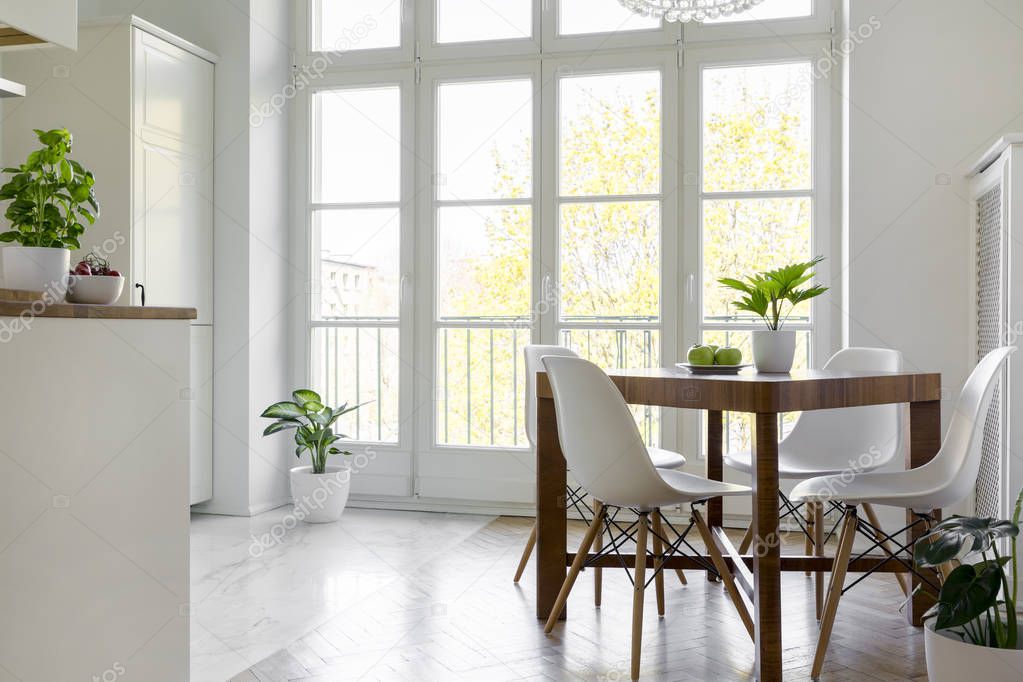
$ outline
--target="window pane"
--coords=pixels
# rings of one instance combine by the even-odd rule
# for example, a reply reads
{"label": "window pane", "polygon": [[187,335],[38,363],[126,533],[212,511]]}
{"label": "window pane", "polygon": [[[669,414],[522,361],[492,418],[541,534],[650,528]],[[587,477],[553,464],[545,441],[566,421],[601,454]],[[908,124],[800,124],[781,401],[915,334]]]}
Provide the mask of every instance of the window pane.
{"label": "window pane", "polygon": [[367,317],[394,318],[398,316],[398,301],[400,273],[399,236],[399,208],[387,209],[350,209],[317,211],[314,215],[314,228],[319,236],[320,252],[319,260],[320,276],[319,305],[314,301],[314,311],[319,310],[319,319],[333,319]]}
{"label": "window pane", "polygon": [[532,34],[532,23],[531,0],[437,0],[437,13],[436,22],[437,42],[441,43],[530,38]]}
{"label": "window pane", "polygon": [[314,4],[314,50],[327,52],[396,47],[400,45],[401,10],[402,0],[317,0]]}
{"label": "window pane", "polygon": [[791,190],[811,188],[811,140],[813,77],[809,61],[794,63],[712,68],[703,71],[703,191]]}
{"label": "window pane", "polygon": [[400,92],[397,86],[369,89],[325,91],[314,94],[314,201],[325,202],[399,201],[400,196]]}
{"label": "window pane", "polygon": [[[659,332],[654,329],[562,329],[562,345],[572,349],[585,358],[605,369],[651,367],[660,366]],[[635,405],[630,407],[634,414],[645,442],[649,445],[659,445],[660,409],[652,406]]]}
{"label": "window pane", "polygon": [[337,431],[353,439],[367,441],[397,442],[399,422],[398,412],[399,378],[399,337],[397,328],[360,327],[356,328],[313,328],[312,333],[311,364],[314,388],[331,405],[369,403],[357,410],[342,417],[338,422]]}
{"label": "window pane", "polygon": [[442,200],[458,200],[530,197],[532,186],[532,81],[527,79],[486,82],[452,83],[439,85],[437,94],[438,124],[437,197]]}
{"label": "window pane", "polygon": [[564,35],[598,33],[654,29],[660,27],[660,20],[640,15],[625,8],[616,0],[559,0],[560,8],[558,22],[559,34]]}
{"label": "window pane", "polygon": [[[718,284],[719,277],[741,278],[756,272],[808,260],[812,257],[811,218],[811,200],[807,198],[781,198],[775,199],[710,200],[703,201],[704,318],[709,321],[760,321],[750,313],[741,312],[741,318],[731,304],[737,293]],[[797,306],[788,319],[792,321],[808,321],[811,304],[808,300]]]}
{"label": "window pane", "polygon": [[523,347],[530,342],[530,331],[507,326],[481,329],[445,328],[437,330],[437,348],[436,439],[439,444],[525,447],[527,443],[523,421],[524,377]]}
{"label": "window pane", "polygon": [[[726,437],[725,446],[729,452],[748,450],[751,448],[753,415],[748,413],[726,412],[724,416]],[[752,362],[751,335],[750,331],[716,331],[708,330],[703,332],[703,343],[736,347],[742,351],[744,362]],[[796,333],[796,348],[793,366],[794,371],[809,368],[810,332],[801,331]],[[779,432],[781,436],[787,435],[800,413],[794,412],[779,415]],[[701,429],[705,439],[706,428]]]}
{"label": "window pane", "polygon": [[530,307],[532,220],[530,206],[487,206],[483,207],[445,207],[438,210],[438,252],[437,256],[438,312],[441,319],[472,317],[528,319]]}
{"label": "window pane", "polygon": [[660,192],[661,154],[661,85],[659,72],[639,72],[561,78],[560,85],[560,195],[592,195],[654,193]]}
{"label": "window pane", "polygon": [[620,202],[612,203],[588,202],[563,204],[560,210],[559,240],[560,260],[560,315],[563,320],[656,320],[659,315],[660,255],[660,217],[659,202]]}
{"label": "window pane", "polygon": [[812,0],[767,0],[747,11],[713,19],[707,19],[703,23],[712,24],[754,21],[762,21],[789,18],[806,17],[812,14]]}

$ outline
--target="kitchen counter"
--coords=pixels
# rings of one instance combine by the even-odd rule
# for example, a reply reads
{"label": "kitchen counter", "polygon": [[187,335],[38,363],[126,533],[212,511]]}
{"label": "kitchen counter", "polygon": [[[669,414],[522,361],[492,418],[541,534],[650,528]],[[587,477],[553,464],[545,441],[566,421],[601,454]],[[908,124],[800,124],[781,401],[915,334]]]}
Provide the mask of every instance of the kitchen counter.
{"label": "kitchen counter", "polygon": [[136,306],[102,305],[63,303],[45,305],[43,301],[5,300],[0,299],[0,316],[18,317],[26,314],[35,317],[99,319],[159,319],[168,320],[172,319],[187,320],[196,319],[197,314],[194,308],[161,307],[155,306],[142,307]]}
{"label": "kitchen counter", "polygon": [[189,502],[190,410],[199,389],[190,372],[192,309],[65,304],[43,305],[42,300],[0,300],[0,502],[0,657],[9,678],[32,682],[118,678],[118,682],[185,682],[189,667]]}

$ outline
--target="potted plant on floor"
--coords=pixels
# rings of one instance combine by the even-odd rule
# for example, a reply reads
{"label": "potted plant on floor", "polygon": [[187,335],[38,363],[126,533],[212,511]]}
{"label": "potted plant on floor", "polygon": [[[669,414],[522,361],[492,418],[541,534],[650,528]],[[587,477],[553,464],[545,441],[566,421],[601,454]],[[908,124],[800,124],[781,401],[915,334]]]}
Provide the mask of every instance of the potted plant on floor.
{"label": "potted plant on floor", "polygon": [[[1023,640],[1019,628],[1019,615],[1016,610],[1018,591],[1017,542],[1023,495],[1022,490],[1016,502],[1012,521],[955,516],[938,524],[915,544],[914,560],[919,567],[934,568],[958,563],[943,580],[936,604],[925,615],[925,651],[928,675],[931,682],[958,682],[969,679],[988,680],[1017,680],[1023,678]],[[1009,552],[1004,556],[999,550],[999,543],[1009,543]],[[970,558],[979,559],[972,563],[966,563]],[[1011,585],[1006,571],[1011,571]]]}
{"label": "potted plant on floor", "polygon": [[[724,286],[742,293],[742,297],[732,303],[737,309],[753,313],[762,319],[767,326],[767,330],[756,330],[752,332],[752,347],[754,364],[758,372],[783,373],[791,371],[795,350],[795,331],[781,329],[788,317],[799,303],[809,300],[826,292],[829,287],[815,286],[800,287],[816,276],[812,268],[823,260],[823,255],[806,262],[796,263],[772,270],[764,271],[743,279],[721,278],[717,281]],[[788,311],[783,310],[788,303]]]}
{"label": "potted plant on floor", "polygon": [[337,522],[343,511],[349,495],[351,470],[347,462],[334,466],[327,466],[327,459],[333,455],[352,455],[334,445],[346,435],[333,433],[333,426],[341,416],[358,409],[361,405],[349,407],[345,404],[335,409],[325,405],[317,393],[307,388],[292,392],[293,401],[283,401],[271,405],[262,412],[261,417],[275,419],[263,432],[264,436],[291,429],[295,429],[296,457],[301,458],[305,451],[311,452],[312,466],[301,466],[290,469],[291,490],[296,514],[301,520],[311,523]]}
{"label": "potted plant on floor", "polygon": [[72,136],[65,128],[47,131],[34,130],[43,147],[30,153],[22,165],[2,170],[13,175],[0,189],[0,200],[10,200],[5,215],[10,224],[10,229],[0,234],[0,242],[19,244],[3,248],[3,269],[5,286],[9,288],[52,293],[58,300],[62,299],[66,290],[70,260],[70,249],[80,249],[79,237],[85,232],[85,223],[92,224],[99,214],[99,206],[94,193],[95,177],[69,156],[72,146]]}

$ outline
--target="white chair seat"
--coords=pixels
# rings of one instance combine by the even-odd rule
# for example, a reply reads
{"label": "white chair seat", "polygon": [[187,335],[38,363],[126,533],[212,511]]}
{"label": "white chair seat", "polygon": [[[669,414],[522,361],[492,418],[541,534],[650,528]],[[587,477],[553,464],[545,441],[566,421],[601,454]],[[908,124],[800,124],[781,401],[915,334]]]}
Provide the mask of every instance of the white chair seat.
{"label": "white chair seat", "polygon": [[905,471],[869,473],[830,475],[811,478],[797,484],[790,495],[790,501],[795,502],[840,500],[848,505],[874,504],[913,509],[918,512],[925,513],[955,504],[960,500],[944,491],[944,482],[934,475],[933,467],[926,466]]}
{"label": "white chair seat", "polygon": [[677,469],[682,467],[686,463],[686,459],[682,454],[672,451],[655,447],[647,447],[647,450],[654,467],[661,469]]}
{"label": "white chair seat", "polygon": [[678,493],[679,498],[667,504],[681,504],[694,501],[699,501],[721,496],[749,495],[752,491],[750,487],[711,480],[703,477],[675,470],[661,469],[657,472],[665,483]]}
{"label": "white chair seat", "polygon": [[[778,462],[779,477],[783,479],[806,479],[810,477],[840,474],[844,470],[836,467],[818,466],[809,467],[797,459],[787,457],[783,442],[779,445]],[[724,455],[724,461],[727,466],[737,471],[749,474],[753,472],[751,451],[732,452]]]}

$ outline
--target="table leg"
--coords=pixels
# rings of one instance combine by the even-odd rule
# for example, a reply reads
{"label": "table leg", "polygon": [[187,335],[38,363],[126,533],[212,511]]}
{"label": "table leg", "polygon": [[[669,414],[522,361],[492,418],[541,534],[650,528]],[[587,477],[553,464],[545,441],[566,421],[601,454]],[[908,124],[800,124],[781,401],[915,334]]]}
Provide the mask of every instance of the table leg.
{"label": "table leg", "polygon": [[[536,617],[541,620],[548,619],[566,575],[567,530],[566,517],[566,493],[567,471],[558,436],[554,401],[549,398],[537,397],[537,436],[536,453],[537,457],[536,562]],[[567,608],[561,613],[561,619],[566,618]]]}
{"label": "table leg", "polygon": [[781,593],[779,517],[778,510],[778,415],[774,413],[756,413],[753,442],[753,539],[752,543],[754,584],[756,676],[760,682],[773,682],[782,680]]}
{"label": "table leg", "polygon": [[[707,427],[706,477],[710,480],[722,481],[723,477],[723,426],[722,411],[708,410],[706,415]],[[710,528],[721,527],[723,520],[723,501],[721,497],[712,499],[708,502],[706,522]],[[707,581],[715,581],[714,572],[707,571]]]}
{"label": "table leg", "polygon": [[[910,444],[905,463],[907,469],[920,467],[932,460],[940,448],[941,430],[940,401],[924,401],[910,404]],[[922,581],[915,574],[910,574],[912,582],[911,589],[912,596],[905,610],[907,620],[915,626],[923,626],[922,614],[936,602],[936,596],[928,584]],[[908,541],[912,542],[927,532],[923,525],[917,525],[909,533]],[[907,510],[907,524],[916,519],[911,510]],[[936,515],[940,514],[940,510],[935,510]],[[916,591],[918,585],[921,589]]]}

